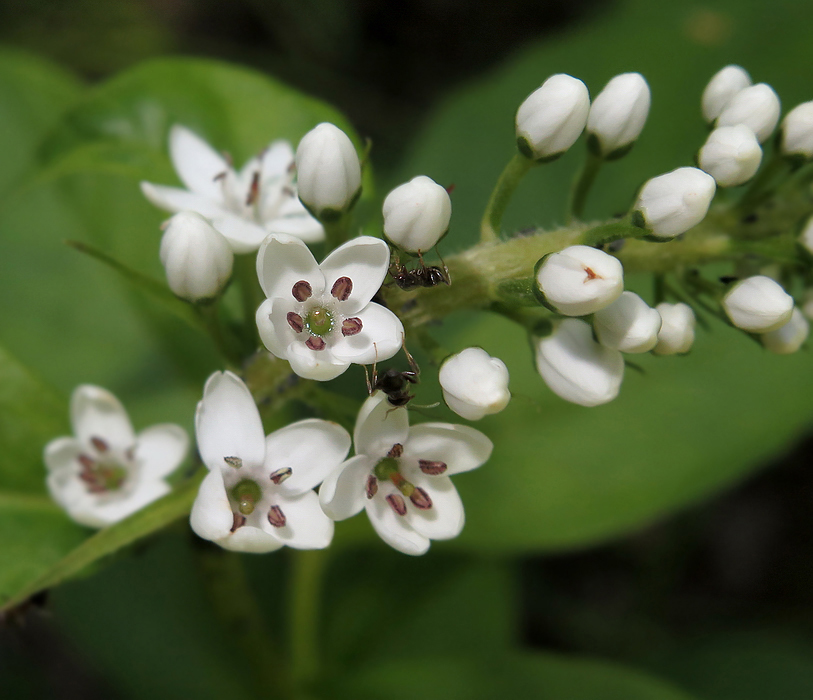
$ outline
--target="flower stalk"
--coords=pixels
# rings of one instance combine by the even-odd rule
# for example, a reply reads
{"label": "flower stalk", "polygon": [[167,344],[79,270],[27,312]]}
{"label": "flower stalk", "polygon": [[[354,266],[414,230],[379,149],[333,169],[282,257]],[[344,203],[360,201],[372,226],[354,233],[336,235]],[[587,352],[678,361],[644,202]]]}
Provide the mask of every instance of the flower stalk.
{"label": "flower stalk", "polygon": [[489,243],[497,241],[499,237],[502,219],[505,211],[519,183],[534,164],[532,160],[519,153],[515,153],[501,174],[489,199],[481,222],[480,237],[481,243]]}

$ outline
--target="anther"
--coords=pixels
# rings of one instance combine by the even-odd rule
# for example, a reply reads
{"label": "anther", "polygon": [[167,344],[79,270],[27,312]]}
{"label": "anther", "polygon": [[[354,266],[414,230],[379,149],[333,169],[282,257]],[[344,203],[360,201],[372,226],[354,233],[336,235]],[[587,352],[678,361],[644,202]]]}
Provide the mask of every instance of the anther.
{"label": "anther", "polygon": [[405,516],[407,511],[405,502],[401,495],[397,494],[391,494],[386,497],[386,500],[389,504],[395,513],[400,516]]}
{"label": "anther", "polygon": [[341,331],[343,336],[352,336],[358,334],[362,329],[362,320],[356,317],[352,317],[344,320],[342,323]]}
{"label": "anther", "polygon": [[425,490],[419,487],[416,487],[409,497],[413,504],[418,508],[422,510],[426,510],[431,508],[433,504],[431,499]]}
{"label": "anther", "polygon": [[348,299],[352,291],[353,287],[352,281],[349,277],[343,276],[336,280],[331,290],[331,294],[340,301],[344,301]]}
{"label": "anther", "polygon": [[256,170],[253,174],[245,204],[247,206],[251,206],[256,203],[259,197],[260,181],[260,172]]}
{"label": "anther", "polygon": [[366,487],[366,495],[368,499],[372,499],[378,491],[378,482],[375,476],[369,475],[367,480]]}
{"label": "anther", "polygon": [[287,479],[292,475],[292,470],[289,466],[284,468],[281,468],[273,472],[270,476],[270,480],[276,485],[278,485]]}
{"label": "anther", "polygon": [[419,467],[423,473],[430,475],[438,475],[444,473],[447,469],[447,464],[441,461],[421,460],[419,462]]}
{"label": "anther", "polygon": [[315,351],[319,351],[324,350],[326,345],[325,341],[321,338],[315,336],[311,336],[306,342],[306,346]]}
{"label": "anther", "polygon": [[277,528],[281,528],[285,526],[287,521],[282,509],[278,506],[275,505],[270,508],[268,515],[268,520],[271,525]]}
{"label": "anther", "polygon": [[296,194],[295,190],[290,187],[286,186],[281,189],[283,194],[287,196],[292,198],[296,196]]}
{"label": "anther", "polygon": [[95,460],[89,456],[84,454],[80,454],[77,458],[79,462],[83,468],[88,470],[92,469],[95,465]]}
{"label": "anther", "polygon": [[587,277],[584,282],[598,278],[598,275],[589,267],[584,267],[586,274],[587,272]]}
{"label": "anther", "polygon": [[93,445],[99,452],[104,453],[108,451],[109,447],[107,442],[101,438],[95,436],[90,438],[90,440]]}
{"label": "anther", "polygon": [[234,456],[226,456],[222,459],[230,466],[236,468],[242,468],[242,459],[238,457]]}
{"label": "anther", "polygon": [[292,292],[293,297],[298,301],[303,302],[312,296],[312,287],[307,281],[301,280],[293,285]]}
{"label": "anther", "polygon": [[233,524],[229,532],[234,532],[241,527],[246,524],[246,518],[244,515],[235,512],[233,515]]}
{"label": "anther", "polygon": [[402,456],[403,452],[403,445],[399,443],[395,443],[387,454],[387,457],[394,458],[398,458]]}
{"label": "anther", "polygon": [[289,325],[295,332],[300,333],[304,328],[304,322],[301,316],[294,312],[288,312],[286,317]]}

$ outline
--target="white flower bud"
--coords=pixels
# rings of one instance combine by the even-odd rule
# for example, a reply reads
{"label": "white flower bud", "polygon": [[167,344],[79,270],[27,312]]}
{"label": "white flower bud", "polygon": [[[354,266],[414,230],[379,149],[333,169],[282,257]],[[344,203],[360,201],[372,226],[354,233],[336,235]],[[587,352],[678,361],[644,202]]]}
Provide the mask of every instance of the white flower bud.
{"label": "white flower bud", "polygon": [[640,73],[623,73],[612,78],[593,102],[590,108],[586,129],[588,133],[596,138],[600,153],[604,158],[622,155],[639,137],[648,116],[651,99],[649,85]]}
{"label": "white flower bud", "polygon": [[196,213],[187,211],[176,214],[168,222],[160,245],[160,259],[165,269],[169,288],[178,296],[191,302],[198,302],[215,298],[225,286],[231,275],[234,255],[228,242],[223,235],[213,228],[206,219]]}
{"label": "white flower bud", "polygon": [[516,131],[518,147],[522,154],[531,159],[549,159],[560,155],[570,148],[584,130],[590,106],[589,94],[584,82],[565,74],[557,74],[550,77],[520,105],[516,117]]}
{"label": "white flower bud", "polygon": [[468,420],[479,420],[485,416],[502,411],[507,405],[511,396],[508,389],[509,373],[504,363],[499,359],[491,356],[484,350],[478,347],[470,347],[452,356],[443,362],[439,372],[439,381],[442,389],[444,401],[455,413]]}
{"label": "white flower bud", "polygon": [[696,320],[693,310],[687,304],[681,303],[672,304],[664,302],[655,307],[656,311],[660,314],[662,321],[661,329],[658,333],[658,341],[653,350],[653,354],[662,355],[682,354],[689,351],[694,341]]}
{"label": "white flower bud", "polygon": [[296,154],[297,184],[300,199],[316,218],[325,221],[335,220],[355,203],[361,189],[361,172],[359,160],[355,148],[347,135],[332,123],[321,123],[305,135],[299,143]]}
{"label": "white flower bud", "polygon": [[736,94],[752,84],[749,74],[742,68],[736,65],[730,65],[725,67],[713,76],[703,92],[702,99],[702,110],[704,118],[709,122],[713,122],[722,112],[726,106]]}
{"label": "white flower bud", "polygon": [[668,173],[652,178],[646,182],[640,192],[634,209],[642,215],[645,225],[656,237],[670,238],[685,232],[702,221],[707,212],[716,190],[715,179],[698,168],[682,167]]}
{"label": "white flower bud", "polygon": [[537,271],[536,280],[540,290],[547,301],[559,312],[568,316],[580,316],[593,313],[609,305],[619,297],[623,290],[623,267],[618,259],[600,250],[585,245],[576,245],[564,249],[545,258]]}
{"label": "white flower bud", "polygon": [[536,356],[537,369],[551,390],[563,399],[584,406],[595,406],[609,402],[618,395],[624,371],[624,361],[620,352],[605,347],[594,341],[591,328],[586,322],[576,319],[564,319],[551,335],[538,341]]}
{"label": "white flower bud", "polygon": [[786,155],[799,155],[809,158],[813,157],[813,100],[796,106],[784,118],[781,128],[781,151]]}
{"label": "white flower bud", "polygon": [[699,168],[713,176],[718,186],[725,187],[741,185],[751,179],[758,169],[762,158],[762,150],[752,130],[744,124],[732,126],[720,127],[711,132],[698,155]]}
{"label": "white flower bud", "polygon": [[771,331],[760,336],[761,342],[766,349],[777,354],[791,354],[798,351],[807,338],[810,330],[809,322],[798,308],[794,308],[789,321],[778,329]]}
{"label": "white flower bud", "polygon": [[807,251],[813,255],[813,215],[807,221],[799,237],[799,242]]}
{"label": "white flower bud", "polygon": [[723,298],[722,305],[731,322],[737,327],[746,331],[756,333],[765,333],[778,329],[789,321],[794,307],[793,300],[777,282],[767,276],[757,275],[738,282]]}
{"label": "white flower bud", "polygon": [[448,230],[451,214],[451,200],[446,190],[428,177],[421,175],[397,187],[388,194],[383,203],[384,233],[391,242],[407,252],[424,252],[430,250]]}
{"label": "white flower bud", "polygon": [[746,124],[755,134],[760,143],[764,142],[773,132],[778,122],[781,110],[779,97],[771,87],[763,82],[743,89],[735,94],[725,107],[716,122],[716,126],[733,126],[739,124]]}
{"label": "white flower bud", "polygon": [[658,335],[662,322],[659,312],[652,308],[638,295],[630,291],[624,291],[616,301],[596,313],[594,319],[594,326],[599,342],[606,347],[628,353],[641,353],[651,351],[658,341]]}

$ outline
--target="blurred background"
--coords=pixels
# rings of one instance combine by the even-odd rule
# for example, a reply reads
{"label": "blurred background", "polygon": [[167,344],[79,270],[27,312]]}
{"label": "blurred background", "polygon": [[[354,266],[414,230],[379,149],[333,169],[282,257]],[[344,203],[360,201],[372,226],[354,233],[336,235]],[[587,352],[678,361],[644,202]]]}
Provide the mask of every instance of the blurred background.
{"label": "blurred background", "polygon": [[[466,663],[498,647],[571,653],[632,666],[703,700],[801,700],[813,697],[813,473],[810,468],[811,370],[809,353],[799,358],[768,358],[718,327],[687,365],[646,363],[647,376],[630,378],[620,408],[597,409],[595,418],[563,406],[569,426],[539,415],[540,447],[509,454],[525,469],[578,470],[577,486],[561,490],[556,506],[540,504],[546,535],[521,535],[509,547],[490,528],[487,486],[505,500],[498,476],[484,482],[461,549],[437,546],[420,561],[400,556],[378,543],[340,546],[329,567],[324,644],[326,661],[340,679],[351,668],[371,669],[361,690],[349,683],[347,693],[363,697],[490,697],[475,681],[413,679],[398,661],[418,651],[452,654],[461,661],[461,677],[476,678]],[[518,103],[550,74],[564,70],[586,80],[593,95],[616,72],[641,70],[653,86],[652,119],[634,152],[591,200],[588,214],[599,218],[623,208],[641,180],[690,161],[706,130],[699,117],[699,97],[706,80],[725,63],[737,62],[778,90],[786,109],[813,96],[810,47],[813,7],[802,0],[676,3],[612,0],[466,2],[462,0],[230,0],[1,0],[0,43],[52,61],[92,86],[145,61],[166,56],[208,57],[251,67],[335,106],[370,141],[381,192],[421,171],[455,188],[454,248],[473,240],[483,203],[512,147],[512,120]],[[91,577],[59,588],[33,612],[0,627],[0,686],[11,697],[82,699],[235,695],[242,662],[210,616],[196,574],[194,539],[183,524],[118,558]],[[531,173],[507,216],[507,228],[556,223],[578,158],[574,155],[550,173]],[[695,467],[635,491],[615,512],[601,512],[605,478],[622,492],[639,477],[624,461],[658,471],[667,459],[698,460]],[[248,559],[249,573],[271,619],[279,620],[287,560],[282,555]],[[20,356],[30,351],[47,380],[65,391],[82,378],[50,370],[38,336],[6,327],[4,338]],[[482,328],[466,318],[453,320],[439,333],[476,342],[486,330],[506,337],[493,341],[500,357],[525,341],[497,322]],[[641,436],[646,420],[695,448],[671,457],[660,452],[658,435]],[[144,395],[134,410],[137,426],[156,415]],[[197,396],[192,388],[181,398],[168,398],[163,407],[192,407]],[[508,436],[509,416],[488,424],[488,434]],[[537,412],[533,398],[518,396],[519,411]],[[516,686],[517,697],[547,697],[544,692]],[[696,423],[681,423],[686,413],[705,411]],[[524,365],[515,389],[534,373]],[[678,697],[653,690],[640,698]],[[599,689],[583,698],[612,699]],[[582,433],[601,436],[578,445]],[[764,441],[760,429],[777,436]]]}

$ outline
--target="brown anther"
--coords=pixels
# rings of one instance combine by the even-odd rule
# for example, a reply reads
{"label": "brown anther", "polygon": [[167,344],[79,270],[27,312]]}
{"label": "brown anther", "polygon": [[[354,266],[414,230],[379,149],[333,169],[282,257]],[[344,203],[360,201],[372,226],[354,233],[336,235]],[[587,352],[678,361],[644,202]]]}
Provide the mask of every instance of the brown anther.
{"label": "brown anther", "polygon": [[587,277],[584,282],[595,279],[599,277],[590,267],[584,267],[586,274],[587,272]]}
{"label": "brown anther", "polygon": [[431,475],[438,475],[444,473],[447,469],[447,464],[441,461],[421,460],[419,462],[419,467],[423,473]]}
{"label": "brown anther", "polygon": [[89,493],[95,494],[99,494],[104,493],[108,490],[101,484],[93,483],[89,483],[87,489]]}
{"label": "brown anther", "polygon": [[127,460],[132,461],[135,459],[135,448],[133,447],[129,447],[125,452],[125,456]]}
{"label": "brown anther", "polygon": [[343,320],[341,329],[343,337],[357,335],[362,329],[362,320],[356,317],[351,317]]}
{"label": "brown anther", "polygon": [[293,297],[298,301],[303,302],[312,296],[312,287],[306,280],[300,280],[293,285],[292,292]]}
{"label": "brown anther", "polygon": [[366,495],[368,499],[372,499],[378,491],[378,481],[374,475],[369,475],[367,480],[366,487]]}
{"label": "brown anther", "polygon": [[246,517],[239,513],[233,511],[233,524],[229,532],[234,532],[241,527],[246,524]]}
{"label": "brown anther", "polygon": [[270,476],[270,480],[276,485],[278,485],[287,479],[292,475],[292,470],[289,466],[284,468],[281,468],[273,472]]}
{"label": "brown anther", "polygon": [[386,500],[389,504],[395,513],[400,516],[405,516],[407,511],[405,502],[402,496],[398,494],[391,494],[386,497]]}
{"label": "brown anther", "polygon": [[445,188],[447,193],[448,194],[452,194],[456,187],[456,183],[452,183]]}
{"label": "brown anther", "polygon": [[352,280],[348,277],[344,276],[339,278],[335,281],[331,290],[331,294],[340,301],[344,301],[348,299],[352,291],[353,287]]}
{"label": "brown anther", "polygon": [[304,322],[301,316],[294,312],[288,312],[286,317],[289,325],[295,332],[299,333],[303,331],[304,327]]}
{"label": "brown anther", "polygon": [[296,196],[296,194],[295,190],[290,187],[286,186],[282,188],[281,192],[285,195],[292,198]]}
{"label": "brown anther", "polygon": [[288,174],[289,173],[293,173],[296,169],[296,165],[295,161],[291,161],[287,169]]}
{"label": "brown anther", "polygon": [[101,438],[95,436],[90,438],[91,442],[98,452],[104,453],[109,450],[109,446],[107,442]]}
{"label": "brown anther", "polygon": [[316,336],[312,336],[305,342],[306,346],[315,351],[319,351],[323,350],[326,346],[325,341],[321,338]]}
{"label": "brown anther", "polygon": [[392,458],[398,458],[402,456],[403,452],[403,445],[399,443],[395,443],[387,454],[387,457]]}
{"label": "brown anther", "polygon": [[431,508],[433,504],[431,499],[425,490],[417,486],[409,498],[416,507],[422,510],[426,510]]}
{"label": "brown anther", "polygon": [[79,478],[88,484],[96,484],[97,480],[97,476],[93,472],[89,470],[84,470],[79,473]]}
{"label": "brown anther", "polygon": [[234,456],[225,456],[224,460],[230,467],[238,468],[242,467],[242,459],[238,457]]}
{"label": "brown anther", "polygon": [[259,197],[260,183],[260,172],[256,170],[253,174],[245,204],[247,206],[251,206],[256,203]]}
{"label": "brown anther", "polygon": [[287,521],[282,509],[278,506],[275,505],[270,508],[268,515],[268,520],[271,525],[277,528],[281,528],[285,526]]}
{"label": "brown anther", "polygon": [[80,463],[84,469],[92,469],[95,465],[95,460],[89,456],[85,454],[79,454],[77,458]]}
{"label": "brown anther", "polygon": [[213,182],[215,182],[223,180],[227,175],[227,171],[222,171],[214,176],[213,178]]}

